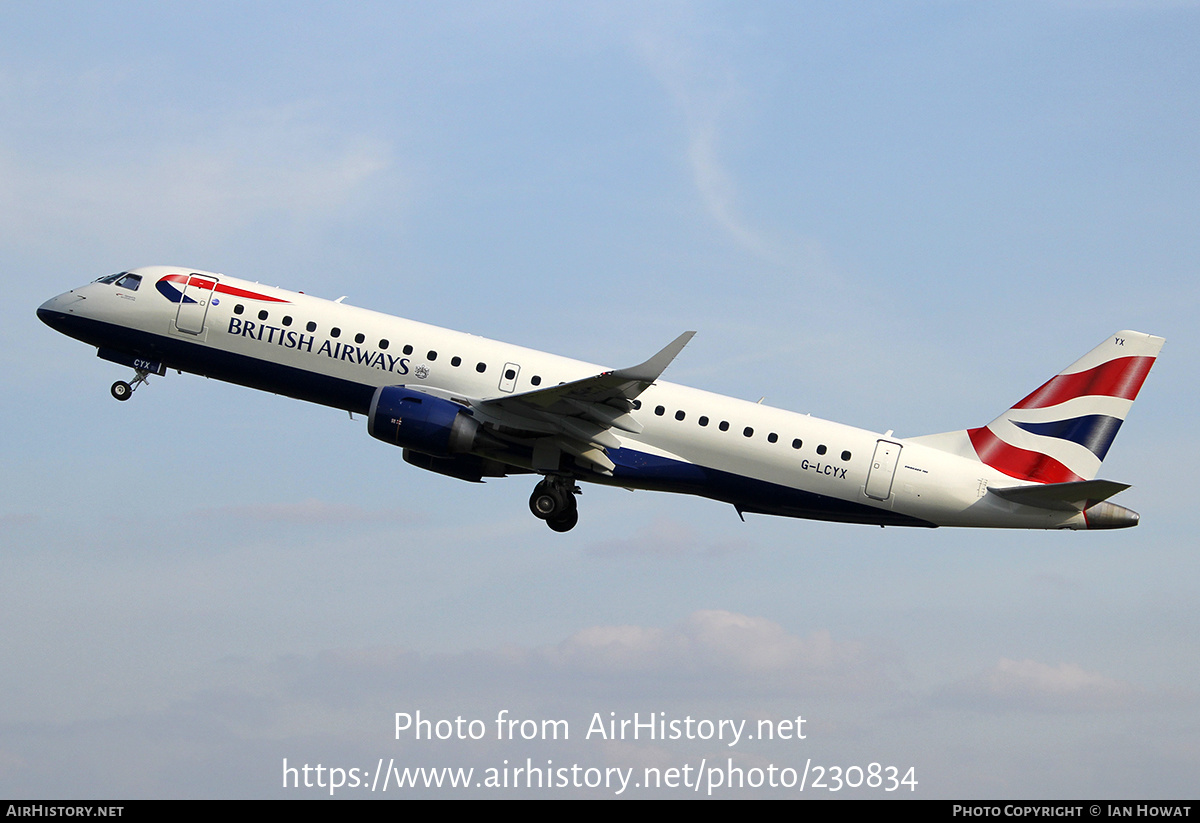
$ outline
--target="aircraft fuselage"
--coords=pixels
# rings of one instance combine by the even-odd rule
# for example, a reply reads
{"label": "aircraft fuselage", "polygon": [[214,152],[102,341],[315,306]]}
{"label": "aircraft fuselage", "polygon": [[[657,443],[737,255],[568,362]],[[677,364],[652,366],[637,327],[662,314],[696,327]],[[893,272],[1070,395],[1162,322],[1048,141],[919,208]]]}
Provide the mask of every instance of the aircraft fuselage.
{"label": "aircraft fuselage", "polygon": [[[732,504],[741,512],[884,525],[1089,529],[1088,506],[1044,507],[989,494],[989,489],[1034,484],[985,464],[964,439],[946,435],[936,445],[872,432],[635,374],[624,388],[611,388],[625,372],[278,288],[184,268],[152,266],[112,276],[52,298],[38,309],[39,317],[54,329],[96,347],[103,358],[135,368],[140,380],[172,368],[369,416],[373,435],[405,447],[408,462],[468,480],[517,473],[540,473],[560,494],[544,505],[574,507],[574,480],[698,495]],[[464,415],[460,446],[424,446],[406,415],[388,411],[388,403],[420,404],[427,397],[425,414]],[[1091,516],[1093,529],[1104,511],[1108,527],[1136,524],[1137,515],[1107,502]],[[558,507],[544,519],[570,528]]]}

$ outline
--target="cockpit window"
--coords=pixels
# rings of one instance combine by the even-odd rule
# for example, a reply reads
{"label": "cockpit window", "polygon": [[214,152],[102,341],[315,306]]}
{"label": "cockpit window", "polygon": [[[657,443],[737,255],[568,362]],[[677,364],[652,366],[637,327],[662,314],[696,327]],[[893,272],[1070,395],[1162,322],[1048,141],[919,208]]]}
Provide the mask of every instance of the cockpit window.
{"label": "cockpit window", "polygon": [[136,291],[138,288],[142,279],[140,275],[132,274],[126,274],[116,281],[115,285],[134,291]]}
{"label": "cockpit window", "polygon": [[123,276],[127,274],[127,272],[120,272],[100,278],[94,282],[110,284],[114,283]]}

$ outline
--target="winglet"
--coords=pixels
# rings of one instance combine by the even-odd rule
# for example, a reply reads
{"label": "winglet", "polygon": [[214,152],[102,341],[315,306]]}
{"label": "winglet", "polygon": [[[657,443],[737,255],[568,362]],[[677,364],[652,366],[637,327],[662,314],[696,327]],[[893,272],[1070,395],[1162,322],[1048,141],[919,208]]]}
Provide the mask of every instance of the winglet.
{"label": "winglet", "polygon": [[612,374],[622,379],[632,380],[649,384],[655,381],[695,335],[696,331],[687,331],[679,336],[651,358],[639,365],[614,371]]}

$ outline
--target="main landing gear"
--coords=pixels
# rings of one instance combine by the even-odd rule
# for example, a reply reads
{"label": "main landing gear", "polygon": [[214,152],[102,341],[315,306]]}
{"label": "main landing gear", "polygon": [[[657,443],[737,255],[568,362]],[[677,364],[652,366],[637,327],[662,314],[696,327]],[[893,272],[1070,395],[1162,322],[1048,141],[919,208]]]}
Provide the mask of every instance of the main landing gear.
{"label": "main landing gear", "polygon": [[151,372],[140,368],[136,370],[136,375],[132,382],[117,381],[112,384],[110,392],[114,398],[120,401],[128,400],[139,385],[147,383]]}
{"label": "main landing gear", "polygon": [[538,483],[530,498],[529,504],[531,512],[540,519],[544,520],[551,529],[557,532],[567,532],[578,523],[578,511],[575,496],[580,493],[580,489],[570,477],[550,476]]}

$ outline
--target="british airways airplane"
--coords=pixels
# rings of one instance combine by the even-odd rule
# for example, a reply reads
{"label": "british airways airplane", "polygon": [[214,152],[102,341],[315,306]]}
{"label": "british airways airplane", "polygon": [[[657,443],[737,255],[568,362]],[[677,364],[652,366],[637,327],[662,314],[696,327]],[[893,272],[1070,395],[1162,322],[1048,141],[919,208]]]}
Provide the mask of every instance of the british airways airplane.
{"label": "british airways airplane", "polygon": [[732,504],[739,512],[877,525],[1100,529],[1134,526],[1139,514],[1107,500],[1129,486],[1095,477],[1164,341],[1140,332],[1119,331],[983,427],[909,438],[877,433],[661,381],[660,376],[695,333],[687,331],[639,366],[611,369],[425,324],[299,293],[187,268],[150,266],[113,274],[53,298],[37,309],[39,318],[56,330],[96,347],[100,358],[135,369],[132,381],[115,381],[110,393],[125,401],[152,376],[176,369],[363,414],[369,435],[401,448],[405,462],[471,482],[514,474],[540,475],[528,507],[554,531],[569,531],[578,522],[579,481],[697,495]]}

